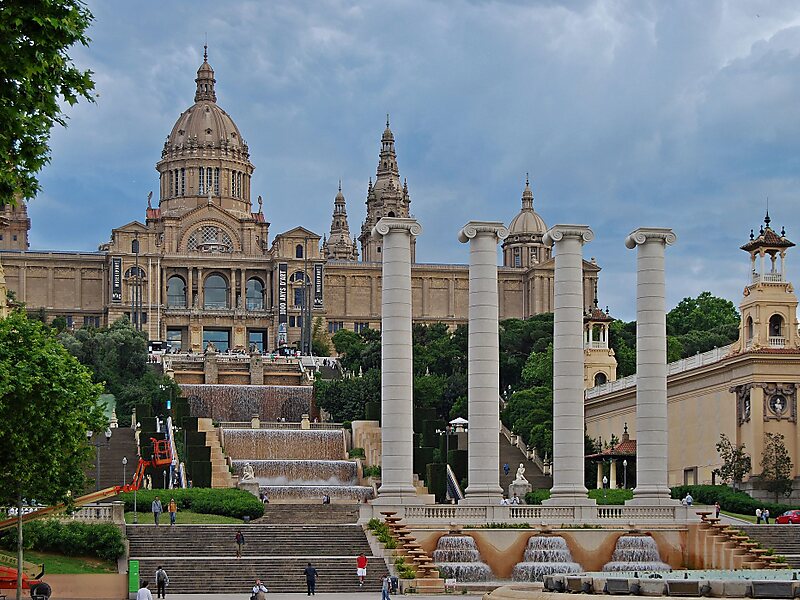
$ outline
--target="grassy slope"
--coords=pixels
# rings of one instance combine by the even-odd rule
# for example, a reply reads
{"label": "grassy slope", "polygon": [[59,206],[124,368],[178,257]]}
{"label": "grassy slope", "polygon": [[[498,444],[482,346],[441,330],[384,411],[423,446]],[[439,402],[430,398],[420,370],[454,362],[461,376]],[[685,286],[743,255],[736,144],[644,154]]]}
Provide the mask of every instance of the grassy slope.
{"label": "grassy slope", "polygon": [[[199,513],[186,510],[177,512],[177,524],[241,524],[242,520],[231,517]],[[139,524],[143,524],[152,525],[154,520],[151,512],[138,512],[138,520]],[[160,524],[169,526],[169,514],[166,513],[161,516]],[[134,512],[125,512],[125,519],[127,524],[132,524]]]}
{"label": "grassy slope", "polygon": [[[44,563],[46,574],[86,574],[109,573],[117,573],[117,568],[116,563],[107,562],[96,558],[67,556],[58,554],[40,552],[31,550],[26,550],[24,554],[25,561],[36,564],[40,564]],[[2,550],[0,553],[11,556],[16,557],[17,554]]]}

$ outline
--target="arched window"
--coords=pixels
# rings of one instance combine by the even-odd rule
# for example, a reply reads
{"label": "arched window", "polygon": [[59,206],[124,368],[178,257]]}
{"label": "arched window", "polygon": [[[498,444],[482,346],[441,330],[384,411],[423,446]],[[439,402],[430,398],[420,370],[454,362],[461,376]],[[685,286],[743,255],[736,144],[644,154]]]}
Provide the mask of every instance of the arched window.
{"label": "arched window", "polygon": [[607,377],[604,373],[600,372],[595,375],[594,380],[594,385],[597,386],[604,384],[607,382]]}
{"label": "arched window", "polygon": [[137,277],[141,280],[144,280],[146,277],[145,271],[142,267],[132,266],[125,273],[125,277],[129,279],[130,278]]}
{"label": "arched window", "polygon": [[204,308],[228,308],[228,286],[225,278],[218,274],[214,274],[207,277],[204,284]]}
{"label": "arched window", "polygon": [[[192,251],[218,253],[229,253],[234,251],[233,242],[230,236],[222,229],[216,226],[210,225],[206,225],[200,227],[192,232],[187,241],[186,247],[187,251]],[[211,172],[209,168],[208,172]]]}
{"label": "arched window", "polygon": [[769,337],[783,337],[783,317],[779,314],[775,314],[770,317],[769,322]]}
{"label": "arched window", "polygon": [[171,276],[167,282],[167,306],[172,307],[185,308],[187,304],[186,291],[186,284],[182,277],[178,276]]}
{"label": "arched window", "polygon": [[395,213],[393,211],[389,211],[388,215],[386,216],[391,217],[395,217]]}
{"label": "arched window", "polygon": [[198,194],[202,196],[203,195],[205,195],[204,167],[199,167],[199,175],[198,182],[199,180],[198,190]]}
{"label": "arched window", "polygon": [[290,281],[294,283],[302,283],[305,279],[306,283],[310,283],[310,278],[301,271],[298,270],[291,275]]}
{"label": "arched window", "polygon": [[252,278],[247,281],[246,288],[246,308],[249,310],[263,310],[264,306],[264,284],[258,278]]}
{"label": "arched window", "polygon": [[752,340],[754,333],[754,326],[752,317],[748,317],[747,319],[746,326],[746,337],[747,341]]}
{"label": "arched window", "polygon": [[304,252],[302,244],[298,244],[297,246],[296,244],[295,252],[296,258],[303,258],[303,252]]}

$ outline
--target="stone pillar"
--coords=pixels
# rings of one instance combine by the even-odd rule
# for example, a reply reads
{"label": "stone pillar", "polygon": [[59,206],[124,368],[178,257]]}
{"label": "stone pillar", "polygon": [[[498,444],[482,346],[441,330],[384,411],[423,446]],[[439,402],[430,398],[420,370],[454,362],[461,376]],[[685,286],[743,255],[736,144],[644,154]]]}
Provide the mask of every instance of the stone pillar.
{"label": "stone pillar", "polygon": [[469,424],[468,449],[468,486],[465,491],[467,503],[498,504],[502,497],[503,490],[499,483],[499,344],[498,323],[499,317],[497,263],[497,243],[508,236],[508,231],[501,222],[469,221],[459,233],[458,238],[461,243],[470,243],[469,284],[468,384]]}
{"label": "stone pillar", "polygon": [[665,248],[677,240],[671,229],[657,228],[638,228],[627,237],[625,244],[628,249],[638,248],[637,263],[637,354],[636,428],[637,448],[637,483],[631,503],[653,505],[672,504],[668,482],[668,451],[666,341],[666,318],[664,262]]}
{"label": "stone pillar", "polygon": [[617,489],[617,460],[612,458],[610,462],[609,488],[610,489]]}
{"label": "stone pillar", "polygon": [[382,420],[382,482],[376,502],[384,504],[402,504],[419,502],[413,482],[413,367],[412,344],[411,246],[413,237],[421,233],[422,229],[415,219],[384,217],[373,227],[372,236],[382,236],[382,294],[381,331],[382,367],[381,390]]}
{"label": "stone pillar", "polygon": [[602,486],[603,470],[603,465],[601,461],[596,464],[596,489],[602,489],[603,485]]}
{"label": "stone pillar", "polygon": [[556,225],[545,234],[543,242],[555,249],[554,296],[554,364],[553,387],[553,463],[552,468],[553,484],[549,504],[593,504],[594,500],[589,500],[584,482],[584,367],[583,322],[584,301],[583,294],[582,246],[593,239],[594,235],[589,227],[582,225]]}

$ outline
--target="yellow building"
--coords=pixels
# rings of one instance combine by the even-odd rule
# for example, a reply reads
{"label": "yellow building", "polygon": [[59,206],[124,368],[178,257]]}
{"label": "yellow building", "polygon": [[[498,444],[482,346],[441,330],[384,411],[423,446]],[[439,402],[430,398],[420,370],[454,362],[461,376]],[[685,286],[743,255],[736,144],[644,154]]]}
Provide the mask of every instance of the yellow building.
{"label": "yellow building", "polygon": [[[322,235],[299,226],[270,238],[270,227],[261,198],[251,191],[252,165],[247,142],[233,119],[217,103],[216,78],[206,56],[196,75],[194,103],[179,116],[167,138],[156,166],[159,175],[158,198],[148,197],[143,219],[117,227],[97,252],[41,251],[28,249],[29,220],[24,205],[5,208],[6,222],[0,226],[0,246],[8,285],[32,312],[43,308],[49,317],[65,316],[69,327],[104,326],[126,315],[154,340],[167,340],[174,350],[201,350],[211,341],[219,349],[257,347],[264,351],[300,342],[302,325],[321,318],[328,333],[343,329],[380,328],[381,242],[368,234],[382,216],[408,216],[411,200],[408,183],[400,178],[394,135],[388,123],[381,137],[377,170],[367,187],[367,212],[357,240],[351,236],[344,192],[335,193],[330,231]],[[547,227],[533,207],[533,192],[526,182],[520,213],[509,226],[510,234],[503,246],[503,265],[499,268],[500,318],[522,318],[552,310],[554,262],[542,239]],[[445,322],[453,326],[468,321],[468,269],[466,265],[414,263],[412,270],[414,320],[418,322]],[[585,297],[590,298],[600,269],[594,262],[584,262]],[[456,230],[440,234],[455,243]],[[424,225],[424,205],[417,210]]]}
{"label": "yellow building", "polygon": [[[740,304],[741,320],[739,340],[732,345],[668,364],[669,485],[716,482],[713,470],[722,466],[715,445],[723,433],[736,444],[743,444],[752,458],[753,474],[760,474],[765,433],[781,433],[793,464],[795,498],[800,494],[800,430],[797,413],[797,391],[800,386],[800,341],[798,337],[797,300],[792,283],[786,280],[785,262],[787,250],[795,245],[782,232],[772,230],[768,214],[763,227],[741,248],[750,254],[751,276],[746,284]],[[589,436],[609,441],[612,435],[620,436],[627,422],[632,437],[636,438],[635,375],[588,389],[585,402],[586,427]],[[756,480],[751,478],[750,487],[757,486]]]}

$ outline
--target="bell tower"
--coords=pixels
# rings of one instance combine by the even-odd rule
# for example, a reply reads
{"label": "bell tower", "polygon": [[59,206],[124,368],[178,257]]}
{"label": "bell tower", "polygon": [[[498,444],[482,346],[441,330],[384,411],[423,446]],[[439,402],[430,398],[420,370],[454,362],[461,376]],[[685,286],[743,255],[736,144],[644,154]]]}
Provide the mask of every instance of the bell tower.
{"label": "bell tower", "polygon": [[750,240],[740,248],[749,253],[751,262],[751,282],[744,287],[743,298],[740,304],[741,319],[738,351],[743,352],[764,348],[791,349],[799,349],[797,311],[798,301],[791,283],[786,280],[786,251],[796,245],[787,238],[783,227],[779,234],[772,229],[768,211],[757,237],[751,229]]}
{"label": "bell tower", "polygon": [[605,312],[598,307],[597,286],[595,279],[595,296],[593,306],[588,308],[584,316],[584,386],[588,389],[617,379],[617,363],[614,351],[609,345],[609,332],[610,324],[615,320],[609,315],[608,307]]}

